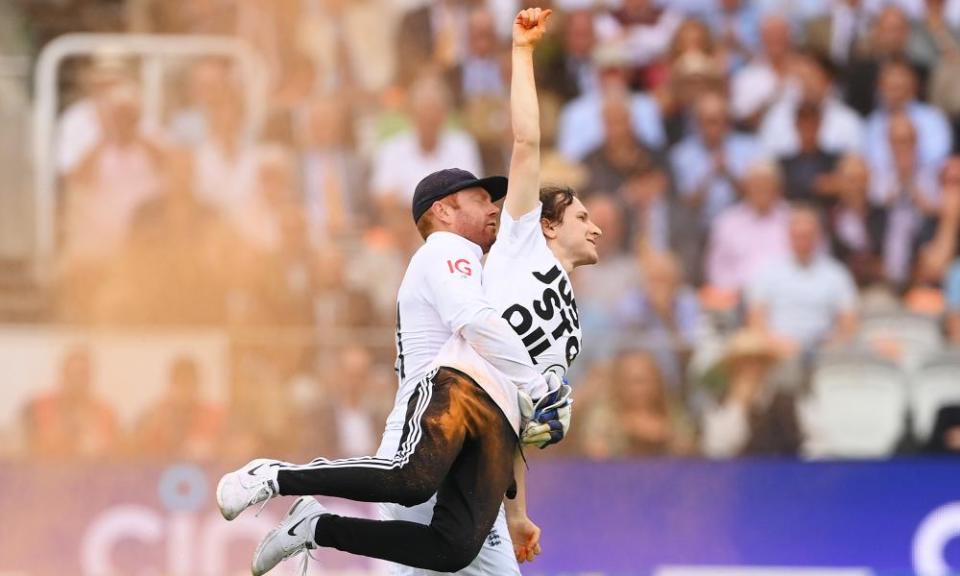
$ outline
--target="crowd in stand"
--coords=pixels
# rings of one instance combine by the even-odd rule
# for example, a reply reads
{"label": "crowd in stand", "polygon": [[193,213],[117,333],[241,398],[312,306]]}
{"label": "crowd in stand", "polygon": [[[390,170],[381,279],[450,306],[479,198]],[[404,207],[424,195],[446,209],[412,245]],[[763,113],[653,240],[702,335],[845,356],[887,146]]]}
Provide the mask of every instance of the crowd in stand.
{"label": "crowd in stand", "polygon": [[[879,311],[906,311],[935,323],[947,343],[960,343],[960,4],[954,0],[623,0],[612,2],[577,0],[442,0],[426,3],[377,0],[211,0],[194,2],[131,0],[124,2],[67,2],[79,11],[112,9],[113,18],[77,19],[89,30],[237,37],[249,43],[265,62],[270,89],[262,126],[256,126],[244,76],[228,58],[186,58],[170,67],[161,89],[162,115],[147,119],[140,60],[109,48],[66,70],[54,155],[58,179],[58,256],[53,321],[99,326],[215,326],[240,334],[293,328],[300,337],[280,351],[235,345],[231,404],[220,408],[199,405],[191,392],[197,374],[186,357],[170,367],[170,392],[129,431],[119,430],[106,401],[89,395],[89,356],[75,350],[64,361],[61,386],[24,408],[24,445],[35,455],[143,455],[192,458],[243,457],[262,449],[302,457],[367,453],[376,445],[384,407],[394,392],[387,378],[397,288],[408,258],[421,242],[409,217],[409,201],[421,176],[452,165],[480,174],[504,174],[509,156],[509,30],[520,5],[551,6],[557,13],[535,59],[543,129],[543,181],[573,186],[602,230],[600,265],[578,270],[574,282],[586,342],[572,378],[577,398],[574,436],[552,452],[593,457],[803,455],[808,432],[801,406],[820,352],[854,346],[864,317]],[[244,436],[231,427],[265,404],[278,415]],[[903,439],[901,451],[951,447],[941,439]],[[270,364],[284,395],[265,389],[256,364]],[[903,359],[896,343],[880,342],[870,352],[895,361]],[[42,15],[24,10],[38,43],[45,38]]]}

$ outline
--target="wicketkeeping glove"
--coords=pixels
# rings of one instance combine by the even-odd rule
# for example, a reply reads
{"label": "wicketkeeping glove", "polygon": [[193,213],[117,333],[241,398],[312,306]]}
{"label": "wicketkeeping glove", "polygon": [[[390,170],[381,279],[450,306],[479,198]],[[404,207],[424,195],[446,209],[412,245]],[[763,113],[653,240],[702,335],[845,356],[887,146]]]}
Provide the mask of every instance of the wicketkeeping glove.
{"label": "wicketkeeping glove", "polygon": [[543,397],[535,401],[522,392],[519,396],[522,420],[521,443],[528,445],[534,445],[542,449],[563,439],[569,431],[572,412],[572,388],[564,382]]}

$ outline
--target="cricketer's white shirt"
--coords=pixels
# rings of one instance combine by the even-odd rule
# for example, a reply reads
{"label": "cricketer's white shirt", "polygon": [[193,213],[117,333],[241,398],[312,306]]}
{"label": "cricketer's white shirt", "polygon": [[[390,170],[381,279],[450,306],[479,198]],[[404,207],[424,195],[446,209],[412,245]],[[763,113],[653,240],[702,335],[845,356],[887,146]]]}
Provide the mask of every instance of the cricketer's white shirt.
{"label": "cricketer's white shirt", "polygon": [[516,394],[517,389],[526,389],[534,398],[543,395],[547,387],[540,373],[531,366],[520,340],[499,317],[499,313],[484,294],[482,284],[481,248],[463,237],[447,232],[434,232],[413,256],[399,288],[396,336],[397,354],[396,368],[400,387],[378,453],[378,457],[393,457],[405,422],[408,402],[418,382],[432,369],[438,366],[449,366],[469,374],[496,402],[518,433],[519,413]]}

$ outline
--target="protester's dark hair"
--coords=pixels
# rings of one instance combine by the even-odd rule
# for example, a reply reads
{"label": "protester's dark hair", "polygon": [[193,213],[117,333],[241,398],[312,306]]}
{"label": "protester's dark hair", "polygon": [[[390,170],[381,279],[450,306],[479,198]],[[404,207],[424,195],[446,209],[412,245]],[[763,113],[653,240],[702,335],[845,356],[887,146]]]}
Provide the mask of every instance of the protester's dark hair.
{"label": "protester's dark hair", "polygon": [[542,218],[551,224],[562,224],[564,212],[572,203],[577,194],[572,188],[565,186],[546,186],[541,188],[540,193],[540,200],[542,204]]}

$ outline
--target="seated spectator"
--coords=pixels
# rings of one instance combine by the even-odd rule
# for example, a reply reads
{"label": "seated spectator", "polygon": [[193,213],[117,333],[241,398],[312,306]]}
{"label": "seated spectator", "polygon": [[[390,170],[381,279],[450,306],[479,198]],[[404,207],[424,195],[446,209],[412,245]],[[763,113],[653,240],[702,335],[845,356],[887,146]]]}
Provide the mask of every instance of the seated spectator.
{"label": "seated spectator", "polygon": [[814,104],[803,104],[797,109],[796,120],[796,128],[799,139],[799,150],[796,154],[785,157],[781,161],[785,180],[786,198],[790,201],[812,202],[827,208],[835,198],[834,181],[830,176],[837,163],[838,154],[821,149],[818,138],[822,117],[821,110]]}
{"label": "seated spectator", "polygon": [[597,249],[600,259],[596,265],[580,267],[572,277],[577,300],[581,325],[585,340],[593,343],[582,351],[583,357],[605,357],[604,350],[615,346],[618,336],[614,328],[617,324],[618,304],[624,296],[642,283],[642,272],[638,257],[629,251],[629,214],[624,202],[614,196],[595,194],[584,198],[583,202],[595,224],[603,230],[603,234],[597,241]]}
{"label": "seated spectator", "polygon": [[889,119],[888,135],[892,156],[892,163],[873,166],[871,202],[885,209],[887,222],[883,249],[885,278],[895,286],[902,288],[908,283],[919,248],[933,237],[940,203],[939,190],[934,171],[920,166],[917,159],[918,134],[910,118],[904,111],[893,116]]}
{"label": "seated spectator", "polygon": [[[669,59],[663,66],[663,77],[651,85],[652,94],[656,101],[669,148],[695,132],[694,108],[701,94],[712,91],[727,94],[727,80],[724,67],[709,35],[709,31],[704,24],[696,20],[688,20],[679,30]],[[680,42],[688,37],[692,39],[685,44]],[[680,32],[691,31],[681,37]]]}
{"label": "seated spectator", "polygon": [[889,165],[892,161],[892,154],[887,136],[891,116],[904,112],[910,119],[918,133],[924,135],[918,140],[917,161],[921,167],[938,167],[952,150],[952,135],[950,125],[943,112],[929,105],[917,101],[917,79],[914,70],[905,59],[891,59],[883,64],[880,71],[879,86],[880,99],[878,105],[866,121],[866,154],[871,164],[875,166]]}
{"label": "seated spectator", "polygon": [[630,64],[635,67],[641,67],[656,60],[665,54],[676,31],[683,21],[683,16],[666,5],[659,6],[652,0],[624,0],[619,8],[600,12],[596,19],[597,36],[601,44],[615,44],[623,46],[630,55]]}
{"label": "seated spectator", "polygon": [[[507,163],[512,135],[509,124],[509,53],[498,42],[494,17],[490,11],[480,8],[471,12],[467,53],[461,67],[460,87],[462,104],[461,109],[465,128],[477,142],[485,174],[504,174],[508,172]],[[549,104],[544,104],[546,115],[552,110]]]}
{"label": "seated spectator", "polygon": [[627,340],[638,340],[654,355],[666,383],[672,391],[682,391],[685,374],[686,362],[693,347],[701,324],[699,305],[696,294],[692,288],[684,284],[679,264],[676,258],[670,253],[649,251],[639,256],[644,274],[643,287],[634,287],[619,303],[615,326]]}
{"label": "seated spectator", "polygon": [[708,22],[714,34],[718,39],[725,58],[731,71],[739,69],[760,47],[762,35],[760,17],[761,12],[756,3],[748,0],[720,0],[716,9],[708,12]]}
{"label": "seated spectator", "polygon": [[944,281],[944,288],[947,312],[946,319],[947,334],[950,342],[955,346],[960,345],[960,261],[955,261],[948,271]]}
{"label": "seated spectator", "polygon": [[316,99],[310,107],[308,121],[299,156],[299,174],[313,241],[318,243],[322,238],[339,239],[343,234],[356,230],[357,226],[369,223],[374,215],[370,208],[365,189],[365,173],[361,160],[354,151],[352,128],[349,110],[338,97],[332,95]]}
{"label": "seated spectator", "polygon": [[[466,40],[468,36],[469,15],[470,6],[468,2],[453,0],[435,1],[406,11],[403,15],[396,33],[397,44],[396,51],[397,78],[403,86],[409,86],[415,83],[424,66],[433,67],[445,75],[461,63],[466,51]],[[447,88],[453,88],[452,84]]]}
{"label": "seated spectator", "polygon": [[731,111],[734,119],[753,128],[757,126],[768,108],[785,96],[795,82],[791,74],[791,67],[794,57],[794,51],[791,44],[791,30],[789,21],[779,15],[773,14],[764,17],[760,27],[760,38],[762,49],[752,60],[732,75],[731,82]]}
{"label": "seated spectator", "polygon": [[350,344],[339,352],[334,377],[329,379],[327,387],[331,395],[330,401],[335,408],[333,411],[335,432],[338,447],[336,454],[340,457],[361,456],[376,453],[379,442],[381,427],[392,407],[391,403],[384,404],[383,399],[388,398],[390,382],[378,377],[372,356],[366,347],[358,344]]}
{"label": "seated spectator", "polygon": [[957,455],[960,451],[960,405],[947,405],[942,407],[938,410],[931,435],[924,447],[924,452],[936,455]]}
{"label": "seated spectator", "polygon": [[[958,33],[956,18],[958,4],[949,0],[924,0],[923,5],[923,14],[921,18],[913,18],[908,52],[912,61],[916,62],[929,69],[937,64],[939,60],[956,56],[960,50],[960,33]],[[950,16],[954,16],[954,21],[950,22]]]}
{"label": "seated spectator", "polygon": [[[553,17],[559,24],[559,34],[563,37],[556,50],[537,50],[534,55],[534,62],[538,86],[543,93],[556,95],[563,104],[584,94],[597,90],[598,77],[593,55],[596,47],[596,37],[594,27],[594,12],[588,9],[577,9],[562,15],[558,14]],[[549,36],[542,41],[549,42]]]}
{"label": "seated spectator", "polygon": [[126,61],[114,55],[105,54],[94,58],[82,72],[80,78],[80,97],[66,107],[57,122],[55,149],[57,171],[62,175],[73,173],[96,145],[104,138],[104,123],[110,123],[113,112],[110,94],[116,86],[132,84],[131,71]]}
{"label": "seated spectator", "polygon": [[857,152],[863,147],[863,123],[857,112],[846,105],[834,93],[834,70],[830,62],[812,53],[797,56],[795,64],[795,72],[800,88],[799,95],[787,94],[769,110],[760,125],[758,136],[765,151],[780,157],[797,153],[800,144],[796,126],[797,111],[802,104],[813,104],[821,109],[821,123],[818,141],[823,150],[834,153]]}
{"label": "seated spectator", "polygon": [[702,452],[712,458],[725,458],[743,456],[796,456],[803,441],[795,401],[792,395],[778,388],[770,378],[779,360],[776,348],[764,333],[745,329],[737,333],[729,340],[723,362],[726,374],[726,385],[720,401],[704,413],[702,425]]}
{"label": "seated spectator", "polygon": [[644,351],[628,350],[618,354],[614,361],[605,400],[597,401],[589,412],[582,416],[589,444],[584,448],[588,457],[603,458],[682,455],[692,453],[692,436],[685,412],[680,401],[666,389],[654,358]]}
{"label": "seated spectator", "polygon": [[678,211],[672,201],[671,184],[668,173],[660,169],[649,169],[632,174],[620,189],[619,196],[623,198],[628,211],[629,223],[629,231],[635,245],[645,248],[662,251],[667,250],[674,244],[680,242],[684,232]]}
{"label": "seated spectator", "polygon": [[812,18],[805,23],[805,43],[807,47],[822,57],[829,58],[834,64],[842,69],[856,56],[859,47],[867,35],[870,16],[867,12],[864,0],[842,0],[829,3],[829,12]]}
{"label": "seated spectator", "polygon": [[243,133],[243,105],[234,88],[229,91],[218,96],[216,105],[205,108],[206,115],[205,122],[208,129],[208,137],[194,150],[194,191],[200,201],[212,207],[232,224],[237,225],[243,218],[244,209],[255,194],[258,165],[256,146]]}
{"label": "seated spectator", "polygon": [[604,95],[602,107],[602,120],[605,137],[601,145],[586,156],[582,162],[588,171],[587,189],[590,193],[617,194],[631,175],[656,170],[664,171],[665,165],[662,156],[639,141],[631,128],[632,124],[629,93],[610,90]]}
{"label": "seated spectator", "polygon": [[159,171],[162,155],[158,146],[143,135],[140,128],[141,110],[141,94],[133,84],[120,84],[112,87],[103,99],[102,137],[86,154],[67,177],[65,260],[70,265],[85,263],[101,264],[116,254],[126,240],[134,213],[143,203],[156,196],[160,190]]}
{"label": "seated spectator", "polygon": [[882,64],[890,59],[901,59],[910,62],[916,72],[919,86],[926,86],[928,67],[913,59],[910,53],[911,25],[908,17],[901,8],[895,5],[888,5],[873,19],[866,46],[849,63],[842,78],[844,100],[862,116],[868,116],[877,104],[878,94],[878,81]]}
{"label": "seated spectator", "polygon": [[98,286],[92,315],[97,321],[132,325],[213,324],[225,320],[225,288],[235,257],[244,250],[236,250],[237,244],[225,220],[211,207],[200,202],[193,193],[192,181],[193,167],[189,153],[167,153],[161,172],[161,194],[141,205],[133,217],[130,237]]}
{"label": "seated spectator", "polygon": [[580,161],[590,152],[601,146],[604,140],[603,106],[604,95],[610,92],[630,94],[630,108],[631,126],[638,139],[650,148],[659,149],[665,142],[662,120],[656,102],[646,94],[629,92],[628,72],[626,55],[621,48],[607,46],[599,48],[594,55],[598,78],[598,89],[587,92],[566,104],[560,112],[557,136],[557,150],[569,160]]}
{"label": "seated spectator", "polygon": [[191,147],[199,146],[210,137],[211,129],[208,125],[211,110],[217,106],[227,91],[233,88],[231,79],[232,69],[229,63],[223,59],[210,57],[196,61],[186,70],[184,105],[174,112],[167,128],[167,132],[174,144]]}
{"label": "seated spectator", "polygon": [[837,203],[827,212],[827,231],[833,256],[850,271],[858,287],[865,288],[884,280],[883,263],[883,253],[887,222],[886,210],[869,202],[870,171],[865,159],[856,155],[847,155],[840,161],[834,176],[838,190]]}
{"label": "seated spectator", "polygon": [[726,97],[717,92],[707,92],[700,96],[695,104],[696,131],[674,147],[670,154],[670,160],[679,195],[686,206],[699,216],[703,229],[709,228],[711,222],[726,208],[736,202],[744,173],[749,162],[755,160],[758,150],[752,137],[732,131]]}
{"label": "seated spectator", "polygon": [[707,249],[706,273],[708,283],[713,287],[731,291],[739,291],[759,272],[788,255],[789,210],[782,198],[782,177],[777,164],[761,160],[747,169],[743,183],[743,201],[726,209],[713,224]]}
{"label": "seated spectator", "polygon": [[32,400],[24,408],[22,415],[25,439],[29,455],[36,458],[56,460],[73,459],[99,459],[115,454],[119,432],[116,416],[112,408],[96,395],[94,388],[94,371],[91,351],[85,347],[79,347],[68,350],[60,366],[59,380],[54,389]]}
{"label": "seated spectator", "polygon": [[827,342],[842,343],[851,340],[856,328],[857,291],[852,276],[840,263],[822,252],[820,221],[816,211],[808,207],[793,208],[789,216],[790,255],[769,262],[747,286],[747,300],[750,326],[771,336],[786,353],[812,350]]}
{"label": "seated spectator", "polygon": [[380,205],[381,215],[388,211],[407,210],[417,184],[425,175],[441,169],[457,167],[482,176],[480,156],[476,143],[469,135],[462,131],[446,127],[451,103],[449,92],[441,81],[433,77],[423,77],[410,87],[409,104],[413,130],[402,133],[381,144],[376,152],[371,183],[371,191]]}
{"label": "seated spectator", "polygon": [[222,409],[204,401],[199,367],[193,358],[182,356],[173,360],[169,369],[167,387],[162,397],[145,411],[137,424],[134,444],[131,448],[135,454],[154,458],[169,459],[209,460],[216,456],[223,436],[224,415]]}

